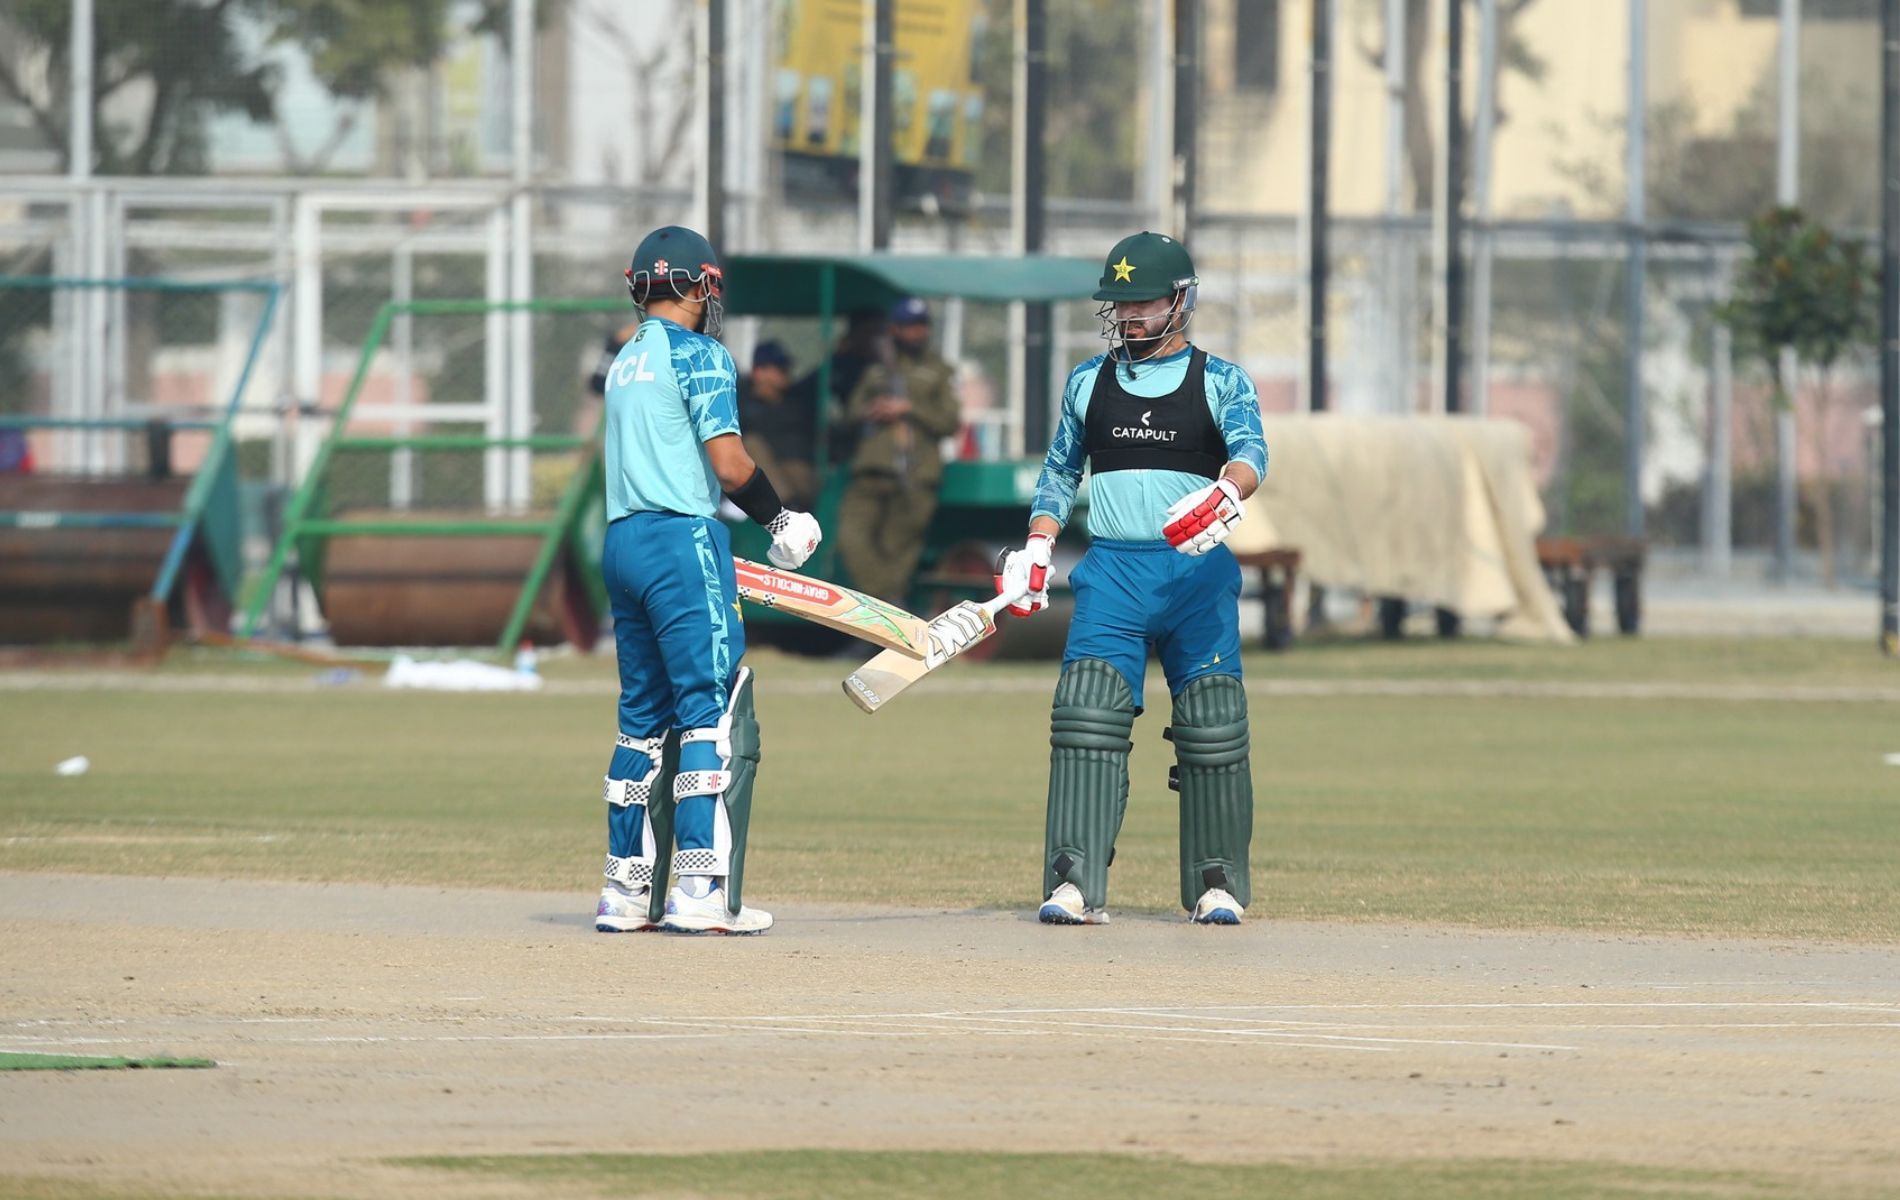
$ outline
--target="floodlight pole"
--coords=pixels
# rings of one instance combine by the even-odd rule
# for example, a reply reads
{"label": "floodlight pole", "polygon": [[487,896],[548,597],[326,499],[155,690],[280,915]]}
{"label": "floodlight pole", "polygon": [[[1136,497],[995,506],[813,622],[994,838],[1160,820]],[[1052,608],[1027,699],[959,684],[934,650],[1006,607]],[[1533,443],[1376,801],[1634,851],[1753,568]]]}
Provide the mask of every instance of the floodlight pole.
{"label": "floodlight pole", "polygon": [[1442,179],[1438,232],[1442,255],[1440,308],[1443,333],[1442,362],[1442,411],[1453,415],[1463,410],[1461,379],[1466,301],[1463,255],[1464,134],[1462,112],[1463,72],[1463,0],[1444,0],[1446,43],[1444,113],[1444,153],[1439,167]]}
{"label": "floodlight pole", "polygon": [[726,254],[726,213],[727,207],[726,168],[726,0],[707,0],[705,15],[704,119],[705,123],[704,168],[704,233],[716,254]]}
{"label": "floodlight pole", "polygon": [[866,252],[888,250],[892,234],[892,195],[894,168],[891,147],[895,0],[873,0],[866,8],[866,43],[859,131],[860,140],[859,181],[860,221],[860,249]]}
{"label": "floodlight pole", "polygon": [[[511,14],[513,179],[510,280],[511,298],[523,303],[534,295],[533,240],[533,102],[536,47],[533,0],[512,0]],[[533,347],[533,315],[524,308],[510,315],[508,431],[510,437],[525,437],[532,433]],[[511,511],[526,509],[530,497],[531,452],[524,447],[508,451],[506,502]]]}
{"label": "floodlight pole", "polygon": [[1197,130],[1200,76],[1200,26],[1199,0],[1174,0],[1173,161],[1174,236],[1193,250],[1193,225],[1196,214],[1196,178],[1198,166]]}
{"label": "floodlight pole", "polygon": [[1880,359],[1879,383],[1882,418],[1881,614],[1880,643],[1888,655],[1900,654],[1900,154],[1895,147],[1900,138],[1900,0],[1881,0],[1881,141],[1879,159],[1881,171],[1881,310],[1878,342]]}
{"label": "floodlight pole", "polygon": [[1328,408],[1326,327],[1329,261],[1328,247],[1330,115],[1332,96],[1332,32],[1333,0],[1315,0],[1312,12],[1309,94],[1308,282],[1307,312],[1308,338],[1306,385],[1308,411],[1321,412]]}
{"label": "floodlight pole", "polygon": [[[1799,203],[1799,104],[1800,0],[1781,0],[1779,29],[1776,200],[1779,205],[1791,207]],[[1785,584],[1793,575],[1797,502],[1797,427],[1794,408],[1798,386],[1797,359],[1791,346],[1782,350],[1776,367],[1789,404],[1775,413],[1776,501],[1775,538],[1775,575]]]}
{"label": "floodlight pole", "polygon": [[[1047,76],[1046,3],[1042,0],[1022,0],[1020,64],[1019,185],[1021,190],[1020,253],[1037,255],[1045,249],[1047,172],[1044,148]],[[1024,306],[1024,438],[1028,453],[1039,453],[1050,442],[1053,413],[1050,406],[1053,322],[1052,306],[1045,302]]]}
{"label": "floodlight pole", "polygon": [[1629,40],[1626,127],[1626,206],[1629,237],[1626,290],[1625,362],[1627,411],[1625,437],[1625,529],[1630,537],[1641,540],[1646,534],[1646,517],[1642,487],[1647,422],[1643,375],[1646,262],[1646,0],[1629,0],[1628,15]]}

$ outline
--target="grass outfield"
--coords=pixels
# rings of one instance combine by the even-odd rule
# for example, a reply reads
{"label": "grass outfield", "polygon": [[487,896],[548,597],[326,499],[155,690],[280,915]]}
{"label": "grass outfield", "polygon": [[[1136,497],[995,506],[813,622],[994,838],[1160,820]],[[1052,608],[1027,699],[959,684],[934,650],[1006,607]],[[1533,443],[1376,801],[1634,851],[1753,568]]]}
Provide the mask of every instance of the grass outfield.
{"label": "grass outfield", "polygon": [[[1256,911],[1267,916],[1888,941],[1900,939],[1900,882],[1889,853],[1900,827],[1900,772],[1881,757],[1900,748],[1894,704],[1356,696],[1255,698]],[[203,875],[572,889],[581,908],[597,885],[603,818],[598,782],[611,745],[611,702],[606,695],[453,696],[386,692],[364,686],[246,693],[71,690],[0,691],[0,869]],[[858,901],[931,906],[1028,906],[1037,896],[1046,768],[1047,664],[957,668],[955,687],[924,685],[872,719],[828,687],[848,665],[757,655],[766,756],[755,811],[748,893],[754,898]],[[1252,678],[1900,685],[1900,673],[1870,647],[1839,642],[1604,641],[1568,650],[1478,643],[1332,644],[1248,662]],[[1175,908],[1175,821],[1159,712],[1138,723],[1131,804],[1111,887],[1114,908]],[[176,678],[216,667],[286,684],[315,673],[202,658],[165,673]],[[554,679],[608,683],[611,664],[599,659],[550,664]],[[83,752],[94,765],[83,778],[56,778],[53,762]],[[985,678],[1011,686],[972,691]]]}
{"label": "grass outfield", "polygon": [[[1813,1195],[1799,1181],[1752,1173],[1675,1170],[1589,1163],[1474,1161],[1327,1164],[1247,1163],[1200,1164],[1159,1157],[1118,1155],[815,1151],[798,1150],[670,1155],[544,1155],[400,1160],[421,1187],[434,1183],[446,1196],[477,1195],[483,1182],[526,1189],[499,1194],[653,1200],[703,1197],[712,1200],[965,1200],[971,1197],[1035,1197],[1039,1200],[1101,1200],[1106,1197],[1193,1197],[1197,1200],[1366,1200],[1373,1197],[1402,1197],[1406,1200],[1497,1200],[1533,1196],[1543,1200],[1795,1200]],[[114,1190],[87,1183],[0,1176],[12,1200],[156,1200],[175,1191]],[[1828,1193],[1849,1200],[1892,1193],[1850,1187]]]}

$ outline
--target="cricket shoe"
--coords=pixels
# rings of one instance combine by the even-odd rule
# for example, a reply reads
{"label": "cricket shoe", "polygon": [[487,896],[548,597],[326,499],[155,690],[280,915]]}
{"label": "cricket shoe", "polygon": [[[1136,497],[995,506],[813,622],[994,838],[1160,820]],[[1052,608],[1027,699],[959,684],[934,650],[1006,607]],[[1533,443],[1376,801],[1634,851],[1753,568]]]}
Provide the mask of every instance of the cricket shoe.
{"label": "cricket shoe", "polygon": [[1038,920],[1045,924],[1068,925],[1097,925],[1109,923],[1109,916],[1105,909],[1092,909],[1087,907],[1078,888],[1072,883],[1065,882],[1060,884],[1042,905],[1038,913]]}
{"label": "cricket shoe", "polygon": [[711,933],[731,935],[756,935],[766,931],[774,924],[770,912],[743,906],[736,917],[729,912],[723,888],[715,887],[704,898],[695,898],[676,885],[668,891],[664,915],[659,927],[665,932],[694,934]]}
{"label": "cricket shoe", "polygon": [[1216,887],[1205,891],[1198,900],[1189,918],[1193,923],[1205,925],[1240,925],[1245,914],[1244,908],[1224,889]]}
{"label": "cricket shoe", "polygon": [[615,882],[603,885],[597,909],[595,929],[602,933],[651,931],[659,928],[659,924],[648,918],[650,890],[644,886],[634,890]]}

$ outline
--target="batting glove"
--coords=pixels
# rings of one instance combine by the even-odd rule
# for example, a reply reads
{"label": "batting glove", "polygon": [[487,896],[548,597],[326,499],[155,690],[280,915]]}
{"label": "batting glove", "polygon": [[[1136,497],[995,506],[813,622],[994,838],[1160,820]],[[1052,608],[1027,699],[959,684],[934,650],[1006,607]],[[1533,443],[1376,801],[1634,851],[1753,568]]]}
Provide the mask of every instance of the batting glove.
{"label": "batting glove", "polygon": [[1167,510],[1163,533],[1167,541],[1179,552],[1190,555],[1202,555],[1225,541],[1245,515],[1238,487],[1227,478],[1222,479],[1179,500]]}
{"label": "batting glove", "polygon": [[790,570],[802,566],[816,549],[822,538],[822,531],[816,519],[808,513],[783,508],[766,526],[773,539],[766,556],[773,565]]}
{"label": "batting glove", "polygon": [[1024,595],[1005,610],[1012,615],[1026,617],[1047,607],[1049,603],[1047,580],[1052,559],[1054,538],[1046,533],[1031,533],[1022,549],[1006,551],[1001,557],[994,578],[998,596],[1011,591],[1023,591]]}

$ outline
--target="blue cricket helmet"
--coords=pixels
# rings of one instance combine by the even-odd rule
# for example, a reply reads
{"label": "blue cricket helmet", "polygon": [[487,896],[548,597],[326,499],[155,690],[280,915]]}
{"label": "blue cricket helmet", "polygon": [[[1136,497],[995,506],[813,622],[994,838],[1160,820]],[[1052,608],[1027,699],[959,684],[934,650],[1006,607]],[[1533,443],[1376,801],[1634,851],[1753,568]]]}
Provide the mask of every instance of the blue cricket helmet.
{"label": "blue cricket helmet", "polygon": [[683,298],[702,280],[707,284],[702,332],[717,337],[723,322],[723,274],[713,247],[703,235],[681,226],[672,225],[655,229],[641,241],[625,274],[635,304],[644,308],[656,286],[664,284],[670,297]]}

